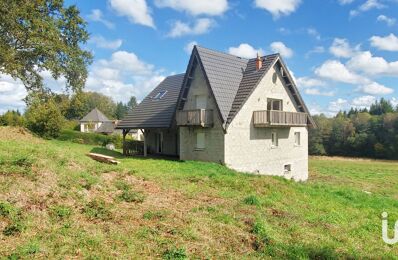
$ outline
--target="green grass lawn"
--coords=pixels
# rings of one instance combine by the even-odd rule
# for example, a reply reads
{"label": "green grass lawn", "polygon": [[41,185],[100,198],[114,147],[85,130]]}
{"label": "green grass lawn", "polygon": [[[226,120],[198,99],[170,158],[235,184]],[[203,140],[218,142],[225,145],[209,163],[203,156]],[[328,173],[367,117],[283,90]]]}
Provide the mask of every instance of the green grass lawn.
{"label": "green grass lawn", "polygon": [[[390,231],[398,215],[398,162],[315,158],[310,159],[310,180],[305,183],[297,183],[276,177],[258,176],[237,173],[217,164],[198,162],[183,162],[157,159],[125,158],[114,152],[105,151],[99,147],[77,144],[65,141],[43,141],[24,133],[0,137],[0,256],[14,258],[142,258],[189,259],[220,258],[240,259],[265,258],[320,259],[333,258],[395,258],[398,253],[398,245],[389,246],[381,240],[381,212],[388,211],[390,220]],[[95,161],[84,155],[90,151],[103,152],[116,156],[122,162],[118,165],[107,165]]]}

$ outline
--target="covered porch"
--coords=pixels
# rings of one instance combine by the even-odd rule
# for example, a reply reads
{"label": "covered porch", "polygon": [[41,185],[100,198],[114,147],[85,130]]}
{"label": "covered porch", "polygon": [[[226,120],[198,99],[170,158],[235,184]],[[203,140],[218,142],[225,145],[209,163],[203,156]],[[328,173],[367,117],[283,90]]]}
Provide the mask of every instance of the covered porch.
{"label": "covered porch", "polygon": [[152,156],[156,156],[179,157],[179,137],[177,128],[146,128],[140,129],[143,134],[143,140],[139,141],[133,140],[127,140],[126,137],[131,129],[122,129],[123,137],[123,155],[128,156],[142,156],[146,157],[150,155]]}

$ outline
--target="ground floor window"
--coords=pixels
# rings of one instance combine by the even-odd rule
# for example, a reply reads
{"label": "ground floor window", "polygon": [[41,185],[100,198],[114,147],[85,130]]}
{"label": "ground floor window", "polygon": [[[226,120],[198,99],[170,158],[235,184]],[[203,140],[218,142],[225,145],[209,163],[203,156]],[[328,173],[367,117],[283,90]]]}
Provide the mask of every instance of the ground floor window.
{"label": "ground floor window", "polygon": [[205,133],[203,132],[200,132],[196,133],[196,149],[200,149],[201,150],[205,149]]}
{"label": "ground floor window", "polygon": [[301,145],[301,141],[300,132],[296,132],[294,133],[295,139],[295,144],[296,146],[300,146]]}
{"label": "ground floor window", "polygon": [[272,146],[275,147],[279,146],[278,145],[278,139],[277,132],[272,132],[271,135]]}

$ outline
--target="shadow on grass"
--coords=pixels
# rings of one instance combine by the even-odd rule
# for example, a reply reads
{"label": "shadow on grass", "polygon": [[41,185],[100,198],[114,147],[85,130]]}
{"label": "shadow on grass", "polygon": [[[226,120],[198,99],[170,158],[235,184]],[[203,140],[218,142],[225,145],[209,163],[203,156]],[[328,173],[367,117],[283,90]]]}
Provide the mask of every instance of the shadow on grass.
{"label": "shadow on grass", "polygon": [[127,158],[121,152],[108,150],[108,149],[100,147],[95,147],[89,152],[94,153],[101,154],[103,155],[110,156],[114,157],[118,159]]}

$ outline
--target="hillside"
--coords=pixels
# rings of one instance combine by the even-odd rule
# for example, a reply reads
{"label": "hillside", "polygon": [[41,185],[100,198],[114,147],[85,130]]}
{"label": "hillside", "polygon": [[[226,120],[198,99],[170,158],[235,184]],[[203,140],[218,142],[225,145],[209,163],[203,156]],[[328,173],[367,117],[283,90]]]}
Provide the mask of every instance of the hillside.
{"label": "hillside", "polygon": [[[22,129],[0,128],[0,256],[34,258],[101,258],[105,256],[123,258],[160,258],[173,259],[196,258],[229,258],[233,259],[274,257],[279,258],[323,258],[332,257],[373,258],[383,256],[394,258],[398,253],[398,246],[388,246],[381,240],[381,214],[384,210],[389,213],[391,229],[394,220],[398,219],[398,162],[313,157],[310,161],[310,180],[306,183],[296,183],[279,178],[249,175],[237,173],[217,164],[198,162],[182,162],[158,159],[124,158],[115,152],[109,152],[97,147],[54,140],[49,141],[38,139]],[[120,158],[121,164],[116,166],[102,164],[84,156],[89,151],[111,154]]]}

